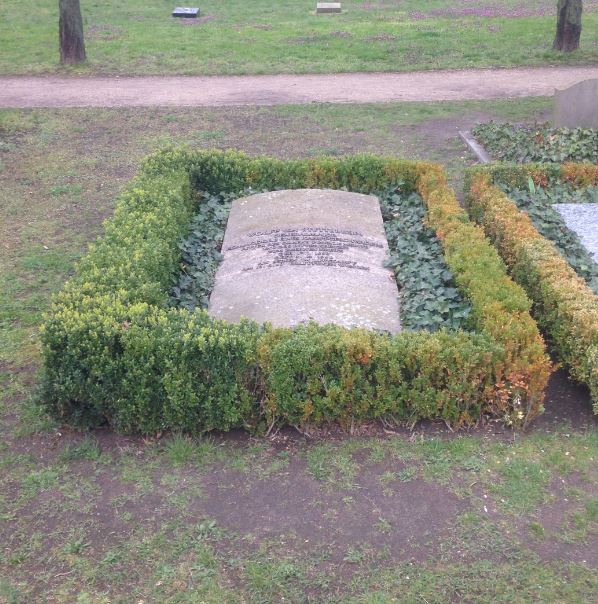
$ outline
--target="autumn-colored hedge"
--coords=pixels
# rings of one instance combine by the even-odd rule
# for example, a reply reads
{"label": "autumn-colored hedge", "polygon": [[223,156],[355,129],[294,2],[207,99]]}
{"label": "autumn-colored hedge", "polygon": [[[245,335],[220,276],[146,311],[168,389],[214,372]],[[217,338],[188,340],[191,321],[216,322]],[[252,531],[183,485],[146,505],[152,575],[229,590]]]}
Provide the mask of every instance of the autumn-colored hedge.
{"label": "autumn-colored hedge", "polygon": [[[524,291],[507,275],[504,264],[485,236],[483,230],[470,221],[466,211],[460,206],[453,190],[448,187],[443,169],[434,166],[422,173],[418,181],[418,188],[428,205],[428,221],[442,242],[447,263],[454,273],[457,285],[471,301],[474,316],[479,331],[489,334],[504,347],[506,355],[504,380],[513,386],[518,385],[523,399],[529,400],[528,394],[544,390],[550,371],[543,341],[530,314],[531,303]],[[535,407],[529,407],[527,411],[531,416],[537,415],[541,401],[537,401]]]}
{"label": "autumn-colored hedge", "polygon": [[598,185],[598,164],[586,163],[540,164],[491,163],[472,168],[467,171],[465,177],[466,191],[470,188],[471,179],[475,175],[486,174],[492,183],[499,183],[504,186],[523,189],[528,187],[529,177],[537,187],[545,187],[558,183],[568,183],[575,187],[584,187]]}
{"label": "autumn-colored hedge", "polygon": [[598,167],[590,164],[567,164],[561,167],[497,165],[471,170],[467,180],[466,202],[471,216],[482,225],[487,236],[493,241],[510,270],[512,277],[523,286],[534,303],[534,315],[540,326],[550,339],[561,361],[565,363],[573,377],[589,386],[594,403],[594,409],[598,414],[598,298],[568,264],[552,243],[540,235],[526,213],[522,212],[493,181],[513,184],[516,179],[532,177],[537,184],[546,184],[550,178],[585,186],[598,183]]}
{"label": "autumn-colored hedge", "polygon": [[[73,278],[56,297],[42,333],[44,360],[44,399],[48,409],[69,421],[93,426],[106,422],[122,431],[149,433],[170,429],[198,433],[206,430],[288,423],[296,425],[335,421],[345,425],[382,416],[412,422],[424,418],[441,419],[455,426],[476,422],[484,413],[521,426],[539,413],[550,368],[541,338],[529,315],[530,303],[524,292],[507,277],[504,265],[479,228],[470,223],[437,165],[368,155],[288,161],[252,157],[236,152],[171,149],[154,154],[144,161],[138,177],[119,199],[114,217],[107,223],[105,236],[92,246]],[[249,185],[257,189],[324,187],[371,192],[399,184],[406,191],[419,190],[428,208],[430,226],[438,233],[459,287],[471,301],[476,331],[402,332],[393,337],[363,330],[311,324],[290,329],[274,329],[248,321],[237,325],[215,320],[205,312],[169,308],[167,294],[178,265],[177,241],[186,233],[196,200],[193,191],[242,193]]]}

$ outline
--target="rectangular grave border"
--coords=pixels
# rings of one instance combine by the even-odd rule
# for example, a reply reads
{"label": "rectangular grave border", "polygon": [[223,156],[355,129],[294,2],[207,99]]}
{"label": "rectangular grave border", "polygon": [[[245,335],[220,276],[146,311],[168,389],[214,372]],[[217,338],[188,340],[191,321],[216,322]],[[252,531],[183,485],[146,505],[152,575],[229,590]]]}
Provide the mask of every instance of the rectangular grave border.
{"label": "rectangular grave border", "polygon": [[556,183],[568,184],[574,187],[584,187],[598,184],[598,164],[534,164],[522,165],[498,163],[472,168],[467,172],[465,192],[467,209],[471,217],[483,227],[487,236],[493,241],[515,280],[524,288],[534,303],[534,315],[541,328],[549,337],[560,361],[565,364],[573,378],[589,386],[595,410],[598,414],[598,298],[569,265],[552,243],[539,233],[525,212],[520,211],[517,206],[497,184],[526,188],[531,177],[536,186],[546,187]]}
{"label": "rectangular grave border", "polygon": [[[524,291],[507,276],[505,266],[481,229],[468,220],[439,165],[370,155],[285,161],[228,151],[195,151],[184,148],[160,151],[143,160],[139,174],[118,199],[114,216],[106,223],[105,232],[79,264],[75,275],[56,296],[41,332],[44,366],[41,398],[49,410],[70,423],[92,426],[107,423],[119,431],[149,433],[177,430],[193,433],[242,427],[253,429],[276,424],[307,425],[333,421],[345,426],[382,416],[412,423],[423,418],[440,419],[454,426],[471,424],[486,414],[522,427],[542,410],[543,393],[551,368],[541,336],[529,313],[531,304]],[[400,183],[404,191],[418,191],[427,206],[427,222],[437,233],[457,285],[471,303],[475,332],[402,332],[393,337],[362,330],[312,324],[291,329],[273,329],[250,322],[230,324],[211,318],[205,311],[168,308],[168,292],[179,263],[178,241],[186,234],[197,197],[193,191],[232,192],[294,188],[343,188],[356,192],[369,193]]]}

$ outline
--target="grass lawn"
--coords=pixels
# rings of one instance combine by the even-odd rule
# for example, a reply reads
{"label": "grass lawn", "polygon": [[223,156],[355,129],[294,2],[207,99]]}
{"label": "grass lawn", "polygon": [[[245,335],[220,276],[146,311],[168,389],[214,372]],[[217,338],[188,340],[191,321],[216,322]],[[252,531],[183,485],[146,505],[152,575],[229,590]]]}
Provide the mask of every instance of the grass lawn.
{"label": "grass lawn", "polygon": [[449,436],[443,426],[403,433],[307,440],[289,432],[270,440],[252,440],[242,433],[193,441],[176,435],[153,439],[123,437],[100,430],[90,434],[72,432],[42,415],[32,401],[39,364],[37,330],[51,293],[59,289],[90,241],[101,232],[101,220],[110,214],[115,195],[131,177],[140,158],[159,144],[182,141],[199,147],[237,147],[247,151],[289,157],[371,151],[447,162],[455,179],[471,159],[456,138],[456,130],[486,119],[532,120],[545,115],[551,103],[545,99],[488,102],[199,109],[91,109],[0,111],[0,602],[84,604],[344,602],[348,604],[476,602],[589,602],[598,590],[596,537],[598,528],[597,472],[598,440],[595,428],[544,423],[529,436],[511,435],[498,426],[464,436]]}
{"label": "grass lawn", "polygon": [[[440,0],[379,0],[372,2],[345,0],[341,15],[314,15],[315,1],[281,0],[273,3],[268,0],[209,0],[200,4],[202,18],[196,21],[170,18],[173,6],[161,0],[141,0],[91,2],[81,1],[89,63],[72,72],[103,74],[240,74],[387,71],[528,65],[586,64],[598,61],[598,1],[584,1],[582,48],[576,53],[558,53],[551,50],[556,24],[556,3],[552,0],[530,0],[524,3],[516,0],[457,0],[450,3]],[[58,3],[54,0],[3,0],[0,16],[0,74],[46,73],[58,71]]]}

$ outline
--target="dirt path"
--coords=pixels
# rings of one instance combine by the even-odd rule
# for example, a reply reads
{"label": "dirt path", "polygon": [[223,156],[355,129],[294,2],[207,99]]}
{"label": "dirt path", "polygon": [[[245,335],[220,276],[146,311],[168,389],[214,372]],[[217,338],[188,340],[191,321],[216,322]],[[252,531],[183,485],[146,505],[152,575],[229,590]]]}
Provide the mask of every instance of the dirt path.
{"label": "dirt path", "polygon": [[539,96],[551,96],[556,88],[566,87],[581,80],[598,77],[598,66],[576,68],[555,68],[439,71],[404,73],[366,73],[302,75],[178,77],[111,77],[83,78],[50,76],[44,77],[0,77],[0,107],[88,107],[149,106],[209,106],[303,104],[315,102],[353,103],[405,101],[432,101]]}

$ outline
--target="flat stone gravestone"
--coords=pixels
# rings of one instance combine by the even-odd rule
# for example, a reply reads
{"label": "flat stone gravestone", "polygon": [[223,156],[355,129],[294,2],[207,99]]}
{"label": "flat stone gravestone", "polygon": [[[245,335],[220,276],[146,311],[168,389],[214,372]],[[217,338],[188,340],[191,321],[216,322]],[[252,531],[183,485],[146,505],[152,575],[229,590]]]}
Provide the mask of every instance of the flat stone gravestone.
{"label": "flat stone gravestone", "polygon": [[341,13],[341,3],[331,2],[318,2],[316,6],[316,13]]}
{"label": "flat stone gravestone", "polygon": [[558,127],[565,127],[574,128],[578,127],[591,128],[598,128],[598,79],[592,79],[583,81],[563,90],[555,90],[554,118],[554,124]]}
{"label": "flat stone gravestone", "polygon": [[575,203],[571,204],[554,204],[554,208],[561,214],[568,228],[576,232],[584,246],[596,262],[598,262],[598,203],[590,203],[584,204]]}
{"label": "flat stone gravestone", "polygon": [[201,9],[194,7],[176,7],[172,13],[172,17],[189,18],[197,18]]}
{"label": "flat stone gravestone", "polygon": [[304,189],[267,192],[235,200],[229,217],[222,248],[223,260],[218,269],[208,311],[215,317],[233,323],[245,316],[260,323],[269,322],[276,326],[293,326],[313,320],[321,324],[333,323],[346,327],[359,327],[396,333],[400,330],[398,291],[393,272],[383,266],[388,250],[378,199],[372,196],[335,190]]}

